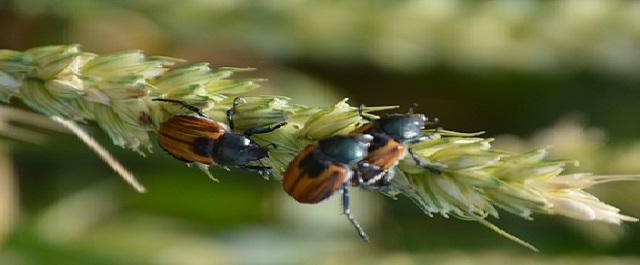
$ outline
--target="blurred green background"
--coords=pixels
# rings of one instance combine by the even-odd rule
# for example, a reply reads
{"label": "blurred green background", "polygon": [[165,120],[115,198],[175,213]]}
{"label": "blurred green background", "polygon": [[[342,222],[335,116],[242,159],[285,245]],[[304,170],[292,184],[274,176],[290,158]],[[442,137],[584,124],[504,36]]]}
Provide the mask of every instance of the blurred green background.
{"label": "blurred green background", "polygon": [[[460,131],[486,131],[488,137],[497,137],[496,145],[516,152],[551,144],[553,157],[582,160],[582,166],[570,171],[589,171],[604,174],[640,173],[640,100],[640,2],[583,0],[563,1],[412,1],[380,0],[362,1],[252,0],[135,0],[0,0],[0,48],[22,50],[41,45],[79,43],[87,51],[103,53],[142,48],[147,54],[171,56],[219,66],[255,67],[259,69],[245,76],[267,78],[261,93],[289,96],[299,103],[323,107],[347,96],[355,103],[408,106],[419,102],[421,111],[441,119],[443,128]],[[494,223],[541,248],[542,253],[532,253],[475,223],[427,216],[404,197],[396,201],[373,193],[355,192],[353,210],[373,239],[369,244],[362,243],[341,214],[337,197],[320,205],[300,206],[285,195],[276,181],[266,181],[254,174],[213,170],[222,183],[212,183],[204,174],[169,157],[158,148],[146,158],[111,145],[104,133],[90,124],[86,127],[148,186],[149,194],[136,194],[78,140],[36,117],[2,108],[0,112],[0,228],[0,265],[137,264],[496,264],[640,264],[640,225],[631,223],[618,226],[579,222],[557,217],[539,216],[532,222],[505,214]],[[640,183],[609,184],[592,192],[631,215],[640,217]],[[12,107],[25,108],[19,101]]]}

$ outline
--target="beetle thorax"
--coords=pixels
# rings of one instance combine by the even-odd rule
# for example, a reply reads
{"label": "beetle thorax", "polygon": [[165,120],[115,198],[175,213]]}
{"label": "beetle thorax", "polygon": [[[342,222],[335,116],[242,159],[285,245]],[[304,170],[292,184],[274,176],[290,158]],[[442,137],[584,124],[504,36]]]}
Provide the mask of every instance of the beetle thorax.
{"label": "beetle thorax", "polygon": [[375,126],[374,130],[382,132],[388,135],[394,139],[403,142],[409,140],[414,139],[422,135],[422,130],[425,126],[426,119],[424,115],[420,114],[409,114],[407,115],[394,115],[382,118],[376,121],[377,125]]}
{"label": "beetle thorax", "polygon": [[258,160],[267,156],[267,151],[245,135],[233,133],[225,133],[217,142],[212,151],[213,156],[217,163],[223,165],[244,165],[252,161]]}
{"label": "beetle thorax", "polygon": [[336,136],[321,140],[318,144],[319,144],[318,150],[322,158],[332,162],[351,165],[363,159],[367,156],[367,150],[372,137],[367,135],[369,137],[359,136]]}

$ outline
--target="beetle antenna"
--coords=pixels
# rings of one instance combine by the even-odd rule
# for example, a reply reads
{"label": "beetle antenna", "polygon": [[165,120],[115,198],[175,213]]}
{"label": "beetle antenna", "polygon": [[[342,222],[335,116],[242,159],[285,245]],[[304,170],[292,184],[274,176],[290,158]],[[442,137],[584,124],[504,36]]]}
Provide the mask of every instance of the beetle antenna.
{"label": "beetle antenna", "polygon": [[348,188],[348,184],[346,181],[343,185],[343,213],[354,227],[358,233],[361,238],[366,242],[369,242],[369,239],[366,233],[356,219],[352,216],[350,208],[349,195]]}
{"label": "beetle antenna", "polygon": [[171,103],[178,104],[187,109],[194,112],[200,116],[203,117],[207,118],[209,117],[205,114],[198,108],[183,101],[171,99],[157,98],[155,98],[151,100],[154,101],[158,101],[167,102]]}

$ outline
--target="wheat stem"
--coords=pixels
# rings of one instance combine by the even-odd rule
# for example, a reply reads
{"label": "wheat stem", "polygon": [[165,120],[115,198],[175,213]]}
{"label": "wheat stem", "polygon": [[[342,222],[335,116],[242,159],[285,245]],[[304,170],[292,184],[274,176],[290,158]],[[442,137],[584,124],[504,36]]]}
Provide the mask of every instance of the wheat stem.
{"label": "wheat stem", "polygon": [[92,137],[88,133],[75,123],[57,116],[52,116],[51,119],[68,129],[73,133],[92,150],[116,172],[126,182],[133,187],[137,192],[144,193],[146,192],[146,188],[138,181],[134,175],[130,172],[121,164],[103,147]]}

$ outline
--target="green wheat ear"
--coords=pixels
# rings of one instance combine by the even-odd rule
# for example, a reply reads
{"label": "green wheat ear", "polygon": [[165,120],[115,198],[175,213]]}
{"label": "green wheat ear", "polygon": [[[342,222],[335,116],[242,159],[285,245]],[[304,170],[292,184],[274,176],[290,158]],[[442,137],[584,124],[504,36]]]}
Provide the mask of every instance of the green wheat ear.
{"label": "green wheat ear", "polygon": [[[0,49],[0,100],[8,103],[13,96],[19,98],[27,105],[72,129],[86,142],[82,131],[74,129],[74,121],[93,120],[108,134],[116,145],[139,152],[150,151],[150,133],[156,133],[160,123],[173,115],[187,113],[176,105],[153,102],[153,98],[162,97],[182,100],[199,107],[216,120],[224,121],[225,111],[231,106],[233,98],[258,88],[257,79],[231,79],[234,72],[250,70],[238,68],[212,68],[205,64],[181,65],[183,60],[166,57],[148,57],[137,51],[100,55],[81,51],[77,45],[59,45],[34,48],[23,52]],[[443,173],[437,174],[416,165],[412,159],[404,159],[398,166],[391,187],[381,192],[390,196],[402,195],[411,199],[428,215],[452,216],[465,220],[477,221],[506,237],[534,250],[533,246],[506,233],[487,221],[488,216],[499,218],[498,208],[530,220],[535,213],[562,215],[586,221],[600,221],[617,224],[638,219],[619,214],[619,209],[600,201],[583,189],[605,182],[624,180],[640,180],[640,176],[606,176],[586,174],[561,175],[568,161],[546,160],[547,151],[542,149],[520,154],[492,149],[491,141],[476,134],[467,134],[441,130],[426,130],[432,139],[411,146],[422,159],[441,168]],[[272,133],[255,137],[262,144],[273,143],[280,147],[272,152],[268,161],[277,177],[300,149],[311,142],[337,134],[346,134],[366,122],[346,100],[325,108],[315,108],[291,103],[289,98],[280,96],[245,96],[235,119],[238,130],[275,124],[287,119],[288,125]],[[145,190],[126,170],[112,166],[139,191]],[[388,109],[393,107],[367,107],[365,113]]]}

